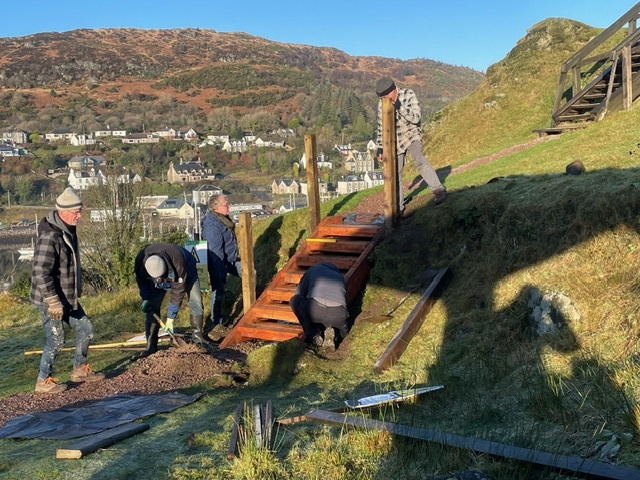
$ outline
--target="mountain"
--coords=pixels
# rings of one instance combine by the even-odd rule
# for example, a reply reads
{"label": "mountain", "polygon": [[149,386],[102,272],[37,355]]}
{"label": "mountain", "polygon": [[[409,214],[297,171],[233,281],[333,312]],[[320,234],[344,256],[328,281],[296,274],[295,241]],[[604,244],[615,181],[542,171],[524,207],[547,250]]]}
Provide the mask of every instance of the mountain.
{"label": "mountain", "polygon": [[[206,118],[220,109],[237,122],[240,116],[258,112],[268,112],[285,126],[293,117],[306,124],[331,123],[337,129],[354,124],[359,113],[370,123],[375,104],[374,83],[382,75],[392,76],[399,84],[415,89],[426,113],[433,113],[452,101],[466,95],[478,86],[484,74],[471,69],[426,59],[403,60],[380,57],[355,57],[333,48],[281,43],[243,33],[224,33],[202,29],[145,30],[144,29],[83,29],[60,33],[41,33],[22,37],[0,38],[0,121],[2,125],[42,131],[61,124],[92,129],[108,123],[134,130],[164,127],[171,120],[172,126],[196,126],[199,130],[225,127],[223,120]],[[327,103],[333,105],[333,111],[324,111]]]}

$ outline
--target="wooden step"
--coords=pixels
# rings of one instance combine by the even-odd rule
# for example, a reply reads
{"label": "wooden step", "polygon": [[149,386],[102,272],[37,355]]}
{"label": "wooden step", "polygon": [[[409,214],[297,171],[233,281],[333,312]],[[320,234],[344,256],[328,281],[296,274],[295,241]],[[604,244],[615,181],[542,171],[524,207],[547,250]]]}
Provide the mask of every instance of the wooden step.
{"label": "wooden step", "polygon": [[268,302],[288,302],[293,295],[295,294],[296,286],[292,284],[293,285],[287,285],[280,287],[275,287],[265,290],[265,300]]}
{"label": "wooden step", "polygon": [[375,237],[380,231],[380,227],[369,225],[353,225],[342,224],[338,225],[333,225],[319,226],[317,230],[317,234],[313,235],[315,237],[330,237],[328,238],[344,237],[359,238],[357,237],[370,238]]}
{"label": "wooden step", "polygon": [[252,307],[252,314],[253,320],[258,322],[266,320],[278,320],[290,323],[298,323],[298,320],[291,308],[288,304],[270,304],[263,302],[257,302]]}
{"label": "wooden step", "polygon": [[258,324],[237,325],[234,330],[237,329],[237,334],[245,338],[250,338],[274,341],[285,341],[294,338],[303,338],[303,331],[300,325],[273,323],[262,323]]}
{"label": "wooden step", "polygon": [[321,255],[316,254],[312,255],[302,255],[298,256],[296,262],[299,267],[310,267],[319,263],[326,262],[334,263],[340,270],[348,270],[354,265],[358,257],[350,256],[326,255]]}
{"label": "wooden step", "polygon": [[331,243],[320,242],[307,239],[307,250],[311,252],[343,253],[360,253],[371,243],[368,241],[364,241],[344,239],[335,239],[335,241]]}
{"label": "wooden step", "polygon": [[575,114],[577,115],[563,114],[562,116],[555,118],[556,122],[568,122],[588,120],[592,120],[595,118],[593,114],[588,113],[586,114]]}
{"label": "wooden step", "polygon": [[[343,273],[346,285],[348,303],[352,302],[361,292],[365,285],[370,268],[369,257],[373,249],[384,233],[384,225],[379,222],[380,214],[365,216],[357,214],[358,223],[354,223],[352,213],[348,218],[340,216],[325,217],[302,245],[276,275],[257,300],[223,340],[220,344],[221,349],[253,338],[274,341],[284,341],[295,337],[303,338],[303,332],[298,320],[288,303],[303,275],[312,265],[327,261],[334,262]],[[366,218],[371,218],[371,223],[362,222]]]}

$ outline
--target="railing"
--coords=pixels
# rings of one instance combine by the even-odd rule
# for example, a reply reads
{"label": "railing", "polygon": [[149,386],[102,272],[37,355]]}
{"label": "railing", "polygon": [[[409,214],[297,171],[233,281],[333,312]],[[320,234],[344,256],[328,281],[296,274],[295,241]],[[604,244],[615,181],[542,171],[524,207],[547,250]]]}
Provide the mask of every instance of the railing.
{"label": "railing", "polygon": [[[637,43],[640,36],[640,32],[637,28],[637,21],[640,16],[640,1],[605,30],[588,42],[585,46],[563,63],[561,70],[557,93],[555,98],[553,118],[556,118],[559,111],[581,95],[585,91],[593,86],[593,81],[586,88],[581,87],[583,67],[590,66],[585,70],[591,74],[599,70],[606,71],[606,65],[610,62],[611,75],[606,98],[603,113],[611,98],[613,79],[617,64],[620,58],[622,59],[623,106],[625,109],[630,107],[633,96],[631,92],[631,59],[632,47]],[[620,31],[627,24],[627,36],[612,49],[591,57],[587,57],[605,42]],[[570,86],[569,83],[569,72],[571,72]],[[555,126],[554,120],[551,126]]]}

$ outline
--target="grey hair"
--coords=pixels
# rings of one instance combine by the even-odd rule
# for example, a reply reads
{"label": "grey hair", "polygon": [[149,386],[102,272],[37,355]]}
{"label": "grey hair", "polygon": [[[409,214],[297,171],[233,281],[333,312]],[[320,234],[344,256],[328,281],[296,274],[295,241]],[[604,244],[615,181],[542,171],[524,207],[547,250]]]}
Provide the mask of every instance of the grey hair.
{"label": "grey hair", "polygon": [[211,196],[209,200],[208,207],[210,210],[214,210],[217,206],[221,204],[222,199],[223,199],[227,198],[225,194],[216,194]]}

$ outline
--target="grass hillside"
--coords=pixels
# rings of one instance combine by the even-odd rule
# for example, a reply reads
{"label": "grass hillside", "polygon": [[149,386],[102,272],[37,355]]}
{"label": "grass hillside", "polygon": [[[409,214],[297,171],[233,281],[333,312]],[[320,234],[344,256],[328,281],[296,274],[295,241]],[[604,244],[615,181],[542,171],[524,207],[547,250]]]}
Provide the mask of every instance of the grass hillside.
{"label": "grass hillside", "polygon": [[[369,282],[353,313],[389,310],[426,268],[447,267],[453,271],[452,280],[397,364],[380,375],[373,374],[373,365],[425,290],[417,291],[385,323],[356,322],[340,359],[328,360],[304,351],[296,341],[264,346],[250,355],[251,376],[247,387],[220,389],[206,383],[195,387],[207,395],[190,406],[146,419],[150,430],[79,461],[54,461],[55,451],[63,442],[0,440],[0,474],[3,478],[272,479],[435,479],[458,471],[477,470],[497,480],[570,479],[522,462],[508,461],[379,432],[354,430],[305,422],[279,427],[273,451],[258,450],[247,430],[241,455],[230,461],[226,457],[233,413],[238,402],[262,403],[271,398],[276,418],[303,414],[314,408],[340,409],[344,399],[422,384],[445,385],[415,402],[357,414],[368,417],[640,469],[640,350],[639,297],[640,192],[640,108],[614,114],[582,130],[567,133],[445,179],[450,196],[444,204],[434,207],[430,194],[419,195],[409,203],[410,215],[375,249]],[[588,27],[559,19],[536,25],[503,62],[493,66],[487,74],[495,80],[451,108],[431,133],[427,152],[444,165],[458,165],[528,139],[530,129],[547,125],[559,65],[595,32]],[[0,359],[6,373],[0,380],[0,396],[31,389],[39,359],[21,356],[21,351],[41,345],[41,330],[32,307],[11,298],[4,298],[0,334]],[[254,225],[256,267],[260,284],[266,283],[307,233],[305,209]],[[136,291],[85,300],[96,326],[96,341],[113,340],[136,323]],[[532,329],[530,300],[534,292],[564,298],[571,309],[556,322],[559,328],[542,334]],[[543,48],[557,63],[528,75],[515,67],[530,54],[533,66],[541,51],[525,46],[563,38],[567,39]],[[369,191],[323,205],[323,215],[351,210]],[[107,370],[127,356],[123,353],[101,353],[93,356],[95,368]],[[565,165],[580,157],[588,171],[580,176],[564,175]],[[507,94],[498,108],[482,109],[490,89]],[[476,115],[458,113],[465,101]],[[516,77],[529,87],[519,90],[512,85]],[[563,23],[576,29],[555,29]],[[544,30],[552,36],[534,37]]]}
{"label": "grass hillside", "polygon": [[[438,114],[435,121],[425,127],[425,149],[435,166],[459,165],[477,157],[491,154],[501,149],[536,137],[532,130],[549,126],[562,63],[581,48],[601,31],[585,24],[566,19],[547,19],[533,26],[503,60],[489,67],[481,85],[469,95],[453,103]],[[605,50],[609,49],[622,38],[621,34],[601,47]]]}

